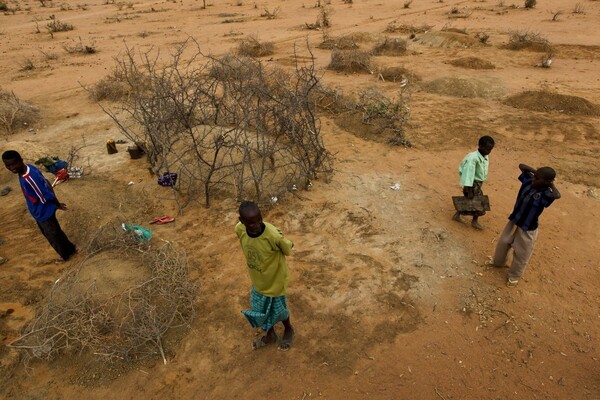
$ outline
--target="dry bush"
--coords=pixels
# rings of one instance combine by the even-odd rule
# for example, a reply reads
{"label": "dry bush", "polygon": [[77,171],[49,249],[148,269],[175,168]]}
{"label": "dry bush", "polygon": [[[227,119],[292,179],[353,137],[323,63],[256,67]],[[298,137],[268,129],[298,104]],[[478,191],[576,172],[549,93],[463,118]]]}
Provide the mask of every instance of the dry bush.
{"label": "dry bush", "polygon": [[323,49],[334,49],[345,50],[358,49],[359,47],[358,43],[350,36],[336,37],[338,38],[330,37],[326,38],[319,44],[318,48]]}
{"label": "dry bush", "polygon": [[448,18],[452,18],[450,19],[457,18],[468,18],[472,13],[472,11],[467,9],[462,11],[456,6],[455,6],[451,8],[451,9],[448,13]]}
{"label": "dry bush", "polygon": [[484,32],[478,32],[475,36],[475,38],[479,40],[483,45],[487,44],[490,37],[490,36],[488,33]]}
{"label": "dry bush", "polygon": [[533,8],[536,6],[537,2],[537,0],[525,0],[524,7],[528,9]]}
{"label": "dry bush", "polygon": [[84,54],[95,54],[97,51],[94,41],[87,44],[84,44],[80,36],[78,42],[73,40],[71,44],[63,44],[63,48],[67,53],[72,54],[77,54],[75,53]]}
{"label": "dry bush", "polygon": [[272,10],[264,9],[260,16],[269,19],[276,19],[281,10],[280,7],[277,7]]}
{"label": "dry bush", "polygon": [[539,33],[527,31],[512,31],[510,34],[509,43],[502,47],[512,50],[520,50],[524,49],[532,51],[545,52],[551,51],[552,48],[548,40],[539,34]]}
{"label": "dry bush", "polygon": [[426,24],[420,25],[422,26],[407,25],[403,23],[399,23],[395,20],[388,24],[385,30],[386,33],[404,33],[413,34],[424,33],[429,31],[434,27]]}
{"label": "dry bush", "polygon": [[6,12],[9,11],[9,7],[7,3],[3,0],[0,0],[0,11]]}
{"label": "dry bush", "polygon": [[12,92],[7,91],[0,88],[0,126],[4,132],[5,135],[13,134],[18,128],[31,125],[39,119],[39,109],[31,103],[21,100]]}
{"label": "dry bush", "polygon": [[[111,360],[118,359],[128,361],[159,354],[167,364],[163,343],[166,332],[176,327],[188,327],[194,315],[194,305],[198,290],[188,276],[186,256],[168,243],[162,247],[151,247],[138,243],[132,235],[123,232],[117,224],[109,224],[101,228],[91,240],[86,251],[87,255],[79,264],[64,273],[53,285],[47,298],[39,304],[35,317],[20,336],[8,346],[22,351],[26,362],[33,359],[51,360],[62,354],[79,354],[86,352]],[[123,263],[134,262],[139,270],[135,272],[141,279],[129,287],[121,288],[108,284],[102,285],[103,279],[86,279],[84,271],[86,266],[104,253],[111,253],[109,258],[115,264],[120,256]],[[98,265],[94,265],[88,269],[96,269]]]}
{"label": "dry bush", "polygon": [[475,57],[464,57],[462,58],[456,59],[449,62],[449,64],[460,67],[464,68],[481,70],[479,69],[495,69],[495,65],[489,61],[485,60]]}
{"label": "dry bush", "polygon": [[392,66],[388,67],[385,67],[379,70],[377,75],[378,79],[382,79],[383,81],[394,82],[409,82],[407,83],[417,82],[421,80],[421,78],[415,74],[403,67],[399,66]]}
{"label": "dry bush", "polygon": [[20,66],[19,71],[25,72],[26,71],[30,71],[35,69],[35,65],[34,65],[32,60],[28,58],[27,58],[20,63]]}
{"label": "dry bush", "polygon": [[341,50],[333,49],[331,56],[331,61],[327,68],[335,71],[355,73],[354,72],[372,73],[371,59],[372,57],[370,52],[358,50]]}
{"label": "dry bush", "polygon": [[46,25],[47,30],[51,33],[70,31],[74,29],[74,26],[70,24],[62,22],[58,19],[54,19]]}
{"label": "dry bush", "polygon": [[580,3],[576,3],[576,4],[572,12],[574,13],[572,14],[585,14],[585,9],[584,5]]}
{"label": "dry bush", "polygon": [[127,97],[130,91],[130,89],[127,83],[117,79],[112,75],[102,79],[95,84],[89,91],[90,98],[95,101],[102,101],[106,100],[113,101],[120,101]]}
{"label": "dry bush", "polygon": [[379,42],[373,49],[372,53],[376,55],[398,56],[406,53],[407,47],[407,42],[400,38],[386,37],[383,41]]}
{"label": "dry bush", "polygon": [[241,41],[238,46],[237,53],[242,56],[253,57],[262,57],[272,55],[274,52],[274,44],[271,42],[265,42],[259,41],[256,37],[250,36]]}
{"label": "dry bush", "polygon": [[359,93],[358,99],[347,97],[339,90],[321,87],[313,94],[313,100],[317,106],[318,110],[333,115],[336,123],[342,128],[356,135],[370,139],[384,139],[395,145],[411,146],[405,135],[405,127],[410,118],[411,112],[412,83],[407,79],[400,87],[398,95],[395,99],[387,97],[378,90],[373,88]]}
{"label": "dry bush", "polygon": [[180,208],[193,201],[202,199],[207,208],[214,197],[232,197],[237,200],[252,199],[266,205],[272,197],[282,198],[294,188],[305,189],[319,176],[327,176],[331,169],[331,156],[323,145],[319,124],[310,95],[318,83],[314,63],[297,65],[292,73],[279,68],[268,68],[254,59],[230,54],[220,58],[208,57],[204,63],[199,60],[204,57],[193,38],[174,49],[172,57],[166,65],[158,64],[156,52],[138,54],[128,48],[117,64],[118,76],[123,76],[132,91],[119,107],[113,109],[103,108],[129,140],[137,144],[144,150],[153,172],[159,175],[166,171],[179,173],[179,180],[175,189]]}

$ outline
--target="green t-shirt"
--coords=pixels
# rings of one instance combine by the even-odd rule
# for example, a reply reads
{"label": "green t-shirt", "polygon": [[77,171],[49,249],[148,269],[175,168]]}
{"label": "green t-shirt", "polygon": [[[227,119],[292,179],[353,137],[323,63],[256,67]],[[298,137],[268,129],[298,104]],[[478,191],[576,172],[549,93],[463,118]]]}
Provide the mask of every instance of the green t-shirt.
{"label": "green t-shirt", "polygon": [[254,288],[260,293],[265,296],[274,297],[285,295],[289,281],[289,273],[285,256],[290,255],[294,244],[289,240],[285,238],[280,230],[271,224],[265,222],[265,230],[259,237],[253,238],[248,235],[245,227],[242,223],[238,223],[235,228],[236,233],[238,237],[247,262],[248,269]]}
{"label": "green t-shirt", "polygon": [[472,187],[475,181],[484,182],[487,178],[488,174],[489,160],[488,156],[484,156],[477,150],[466,155],[459,166],[460,186]]}

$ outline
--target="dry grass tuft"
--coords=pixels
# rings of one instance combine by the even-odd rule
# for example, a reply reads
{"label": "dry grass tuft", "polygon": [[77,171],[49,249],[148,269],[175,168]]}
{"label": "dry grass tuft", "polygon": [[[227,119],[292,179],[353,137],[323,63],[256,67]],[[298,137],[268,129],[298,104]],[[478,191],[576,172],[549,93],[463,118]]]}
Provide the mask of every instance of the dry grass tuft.
{"label": "dry grass tuft", "polygon": [[394,38],[386,37],[383,41],[379,42],[373,49],[373,54],[378,55],[394,56],[405,55],[407,48],[407,42],[400,38]]}
{"label": "dry grass tuft", "polygon": [[355,73],[357,72],[368,73],[372,73],[371,58],[372,58],[371,53],[359,50],[333,50],[331,56],[331,61],[327,68],[335,71]]}
{"label": "dry grass tuft", "polygon": [[253,36],[249,36],[241,41],[238,46],[237,53],[242,56],[253,57],[262,57],[272,55],[274,52],[274,44],[271,42],[260,42],[257,38]]}
{"label": "dry grass tuft", "polygon": [[527,50],[539,52],[548,52],[552,50],[550,42],[539,33],[527,31],[512,31],[510,34],[509,43],[502,47],[512,50]]}

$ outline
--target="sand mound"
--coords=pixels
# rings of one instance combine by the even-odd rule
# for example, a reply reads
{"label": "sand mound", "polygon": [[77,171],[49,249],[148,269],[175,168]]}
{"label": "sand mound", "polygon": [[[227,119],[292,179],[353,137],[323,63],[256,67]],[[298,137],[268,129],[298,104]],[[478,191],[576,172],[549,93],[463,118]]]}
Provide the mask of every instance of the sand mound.
{"label": "sand mound", "polygon": [[502,85],[498,82],[493,81],[487,82],[475,79],[463,77],[444,77],[423,84],[420,88],[429,93],[458,97],[477,98],[496,98],[501,97],[504,91]]}
{"label": "sand mound", "polygon": [[542,91],[527,91],[508,97],[503,103],[516,108],[543,112],[556,111],[571,115],[600,116],[600,106],[592,103],[585,99],[580,97]]}
{"label": "sand mound", "polygon": [[465,57],[450,61],[449,64],[459,67],[470,69],[495,69],[495,65],[488,61],[475,57]]}
{"label": "sand mound", "polygon": [[122,254],[116,251],[105,251],[93,256],[83,264],[79,273],[79,277],[84,287],[86,287],[93,282],[101,295],[109,297],[119,294],[141,282],[145,281],[149,274],[148,268],[144,266],[141,260]]}
{"label": "sand mound", "polygon": [[456,48],[469,48],[482,46],[479,40],[463,33],[443,31],[445,32],[427,32],[415,38],[417,43],[433,47]]}

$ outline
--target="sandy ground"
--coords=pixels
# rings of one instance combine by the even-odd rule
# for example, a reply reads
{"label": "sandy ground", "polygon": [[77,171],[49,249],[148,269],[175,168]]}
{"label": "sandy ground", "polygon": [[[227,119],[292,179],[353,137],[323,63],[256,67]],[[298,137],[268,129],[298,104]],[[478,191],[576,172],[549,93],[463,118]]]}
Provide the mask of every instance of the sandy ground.
{"label": "sandy ground", "polygon": [[[403,66],[426,82],[456,76],[492,88],[494,95],[470,98],[428,92],[415,86],[407,135],[414,148],[394,147],[374,138],[354,136],[323,116],[322,129],[328,149],[335,154],[335,173],[331,182],[315,181],[312,190],[275,206],[265,217],[295,242],[296,253],[288,259],[293,276],[289,294],[291,317],[297,332],[293,348],[285,354],[273,348],[251,351],[254,333],[238,311],[247,307],[249,282],[233,228],[237,218],[235,202],[223,199],[208,210],[194,203],[172,224],[154,227],[155,241],[170,240],[188,253],[192,277],[199,286],[197,314],[189,330],[166,337],[167,365],[158,357],[131,364],[111,363],[90,355],[60,357],[51,362],[19,363],[17,352],[6,347],[33,316],[55,279],[81,259],[56,266],[54,255],[27,212],[15,176],[2,169],[0,184],[14,190],[0,200],[0,255],[9,261],[0,266],[0,396],[9,399],[150,399],[179,398],[384,399],[403,398],[428,399],[600,399],[599,357],[600,243],[596,228],[600,220],[600,118],[596,115],[572,115],[558,110],[528,111],[503,104],[504,98],[530,89],[575,96],[600,105],[600,46],[600,2],[558,0],[529,9],[488,1],[413,1],[407,9],[401,1],[355,0],[352,5],[335,0],[330,5],[333,36],[362,32],[376,41],[390,23],[432,26],[433,38],[411,41],[406,56],[374,58],[378,67]],[[290,66],[294,44],[311,43],[323,83],[351,94],[375,85],[391,95],[399,90],[398,83],[378,81],[374,75],[337,73],[326,70],[331,51],[313,48],[323,40],[321,32],[302,29],[317,18],[318,10],[311,1],[212,2],[203,10],[201,0],[177,2],[140,1],[129,5],[76,1],[44,7],[34,1],[7,2],[21,10],[0,16],[0,86],[41,107],[42,121],[0,142],[0,150],[19,149],[29,162],[47,154],[65,155],[71,145],[85,145],[80,152],[87,176],[57,186],[58,196],[71,207],[58,217],[69,236],[78,243],[101,224],[114,218],[143,225],[154,216],[176,212],[176,203],[148,172],[145,160],[130,160],[122,144],[118,154],[106,155],[105,139],[120,137],[115,126],[83,90],[111,72],[113,61],[127,46],[144,49],[159,45],[166,55],[169,47],[193,35],[208,54],[224,54],[247,34],[275,43],[275,55],[266,62]],[[542,214],[538,243],[525,275],[516,288],[505,288],[506,270],[485,266],[518,192],[518,163],[555,166],[562,198]],[[452,221],[451,196],[460,193],[455,169],[483,133],[496,138],[486,190],[493,210],[481,219],[486,229],[482,233]],[[535,68],[543,53],[502,49],[514,30],[539,32],[555,47],[550,69]],[[448,64],[460,57],[477,57],[495,64],[495,69],[477,71]],[[50,35],[44,30],[51,16],[74,25],[76,30]],[[96,54],[70,55],[62,47],[80,40],[96,47]],[[470,38],[443,42],[439,30],[465,27]],[[106,271],[115,280],[126,276],[117,264]],[[452,6],[470,15],[466,18],[448,18]],[[482,31],[491,35],[486,46],[472,38]],[[259,15],[280,8],[277,18],[269,20]],[[22,69],[28,59],[35,68]],[[360,43],[366,50],[375,43]]]}

